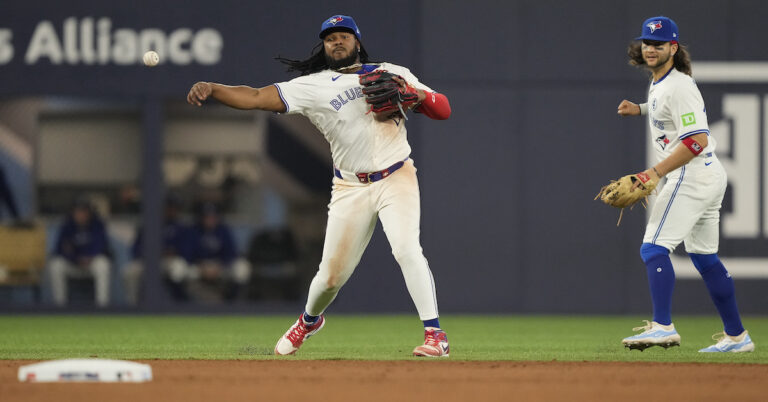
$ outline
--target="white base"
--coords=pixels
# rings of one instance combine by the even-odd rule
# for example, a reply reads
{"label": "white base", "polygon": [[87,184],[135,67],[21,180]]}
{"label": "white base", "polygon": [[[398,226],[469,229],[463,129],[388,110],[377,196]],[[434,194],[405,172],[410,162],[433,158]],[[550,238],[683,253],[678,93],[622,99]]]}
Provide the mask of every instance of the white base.
{"label": "white base", "polygon": [[19,367],[18,380],[24,382],[145,382],[152,380],[152,371],[149,365],[127,361],[100,359],[67,359],[48,361]]}

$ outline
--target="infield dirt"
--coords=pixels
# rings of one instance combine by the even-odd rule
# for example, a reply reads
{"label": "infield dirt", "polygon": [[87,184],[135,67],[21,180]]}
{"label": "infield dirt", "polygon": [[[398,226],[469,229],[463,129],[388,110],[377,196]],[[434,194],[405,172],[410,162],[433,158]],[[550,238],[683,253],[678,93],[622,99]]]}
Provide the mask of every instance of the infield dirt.
{"label": "infield dirt", "polygon": [[540,362],[380,361],[245,361],[160,360],[140,361],[152,365],[154,381],[142,384],[20,383],[17,378],[18,368],[33,361],[0,361],[0,398],[3,402],[18,401],[72,402],[97,401],[137,402],[150,401],[228,402],[233,401],[473,401],[646,401],[654,399],[681,401],[766,401],[768,365],[655,363]]}

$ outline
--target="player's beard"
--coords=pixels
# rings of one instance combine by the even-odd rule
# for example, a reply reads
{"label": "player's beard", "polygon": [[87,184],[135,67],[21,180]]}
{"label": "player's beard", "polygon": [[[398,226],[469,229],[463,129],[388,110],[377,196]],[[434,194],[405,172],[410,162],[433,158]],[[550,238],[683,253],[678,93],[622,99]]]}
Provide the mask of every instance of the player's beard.
{"label": "player's beard", "polygon": [[358,48],[354,48],[349,56],[336,60],[334,59],[326,53],[325,56],[326,62],[330,69],[337,70],[349,66],[358,62],[359,52]]}
{"label": "player's beard", "polygon": [[[662,58],[662,55],[657,52],[656,63],[653,67],[649,65],[648,67],[655,70],[656,69],[664,67],[668,61],[669,61],[672,56],[671,52],[667,53],[665,58]],[[647,65],[647,61],[646,59],[646,63]]]}

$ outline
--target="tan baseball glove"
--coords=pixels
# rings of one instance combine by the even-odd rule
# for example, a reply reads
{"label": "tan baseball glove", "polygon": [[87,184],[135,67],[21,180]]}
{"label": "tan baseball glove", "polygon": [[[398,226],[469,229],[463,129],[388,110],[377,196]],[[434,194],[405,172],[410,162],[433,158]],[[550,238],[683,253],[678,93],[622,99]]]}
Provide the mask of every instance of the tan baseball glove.
{"label": "tan baseball glove", "polygon": [[659,181],[642,172],[635,174],[627,175],[617,180],[613,180],[607,185],[601,188],[595,199],[600,198],[605,204],[622,209],[617,225],[619,226],[623,213],[623,209],[627,207],[632,208],[639,200],[645,208],[647,202],[647,198],[656,187]]}

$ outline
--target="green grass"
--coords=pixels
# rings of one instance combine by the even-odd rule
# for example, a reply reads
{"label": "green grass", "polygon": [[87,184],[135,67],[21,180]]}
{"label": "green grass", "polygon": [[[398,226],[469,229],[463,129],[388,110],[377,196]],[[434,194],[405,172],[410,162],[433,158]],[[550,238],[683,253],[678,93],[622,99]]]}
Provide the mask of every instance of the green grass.
{"label": "green grass", "polygon": [[[273,359],[272,351],[276,341],[294,320],[294,316],[55,316],[0,316],[0,359],[46,359],[88,357],[127,359]],[[652,348],[642,352],[625,350],[620,343],[621,338],[632,334],[631,327],[641,325],[641,317],[559,316],[447,316],[442,318],[443,328],[448,332],[451,343],[451,360],[625,361],[751,363],[768,364],[768,317],[745,317],[744,323],[757,345],[756,352],[745,354],[701,354],[696,351],[712,343],[710,336],[721,327],[718,317],[676,317],[675,324],[682,337],[682,346],[668,349]],[[323,331],[306,343],[297,356],[287,359],[325,359],[392,360],[409,359],[412,348],[423,341],[420,322],[413,316],[361,316],[331,315]]]}

